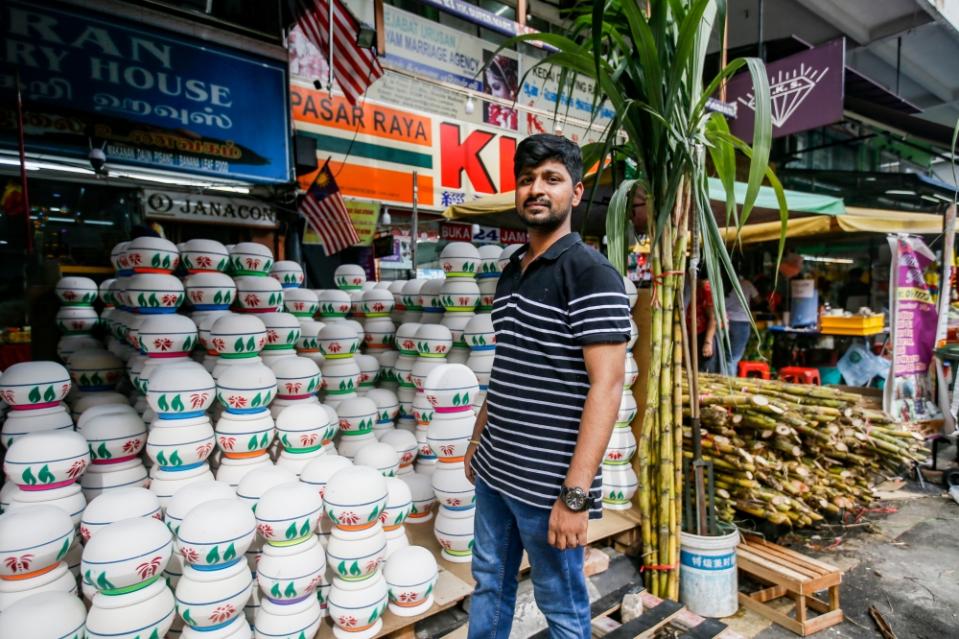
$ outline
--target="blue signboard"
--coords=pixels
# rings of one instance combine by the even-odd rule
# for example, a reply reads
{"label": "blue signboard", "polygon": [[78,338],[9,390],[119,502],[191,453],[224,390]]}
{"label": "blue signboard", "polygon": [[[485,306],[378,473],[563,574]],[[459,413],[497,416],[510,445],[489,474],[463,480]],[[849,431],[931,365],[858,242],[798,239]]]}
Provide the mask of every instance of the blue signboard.
{"label": "blue signboard", "polygon": [[76,9],[5,0],[0,11],[0,31],[4,44],[0,51],[0,146],[16,146],[16,110],[11,94],[15,85],[15,70],[19,70],[25,105],[25,138],[27,151],[86,158],[91,145],[104,148],[109,164],[129,164],[250,182],[286,182],[291,179],[287,63],[162,31],[154,27]]}

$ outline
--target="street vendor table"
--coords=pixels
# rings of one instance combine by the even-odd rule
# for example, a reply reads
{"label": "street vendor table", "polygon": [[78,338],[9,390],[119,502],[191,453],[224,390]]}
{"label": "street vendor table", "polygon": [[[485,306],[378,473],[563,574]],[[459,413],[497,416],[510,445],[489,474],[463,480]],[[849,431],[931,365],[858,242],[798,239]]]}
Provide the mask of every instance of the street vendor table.
{"label": "street vendor table", "polygon": [[831,337],[835,340],[844,340],[833,349],[834,355],[830,360],[821,364],[832,367],[852,342],[848,340],[863,340],[868,350],[872,350],[869,345],[869,339],[878,335],[888,335],[889,329],[883,328],[866,335],[851,335],[834,333],[815,328],[795,328],[779,325],[767,325],[766,329],[773,337],[772,363],[778,368],[787,365],[814,365],[801,356],[799,352],[814,349],[814,341],[822,337]]}

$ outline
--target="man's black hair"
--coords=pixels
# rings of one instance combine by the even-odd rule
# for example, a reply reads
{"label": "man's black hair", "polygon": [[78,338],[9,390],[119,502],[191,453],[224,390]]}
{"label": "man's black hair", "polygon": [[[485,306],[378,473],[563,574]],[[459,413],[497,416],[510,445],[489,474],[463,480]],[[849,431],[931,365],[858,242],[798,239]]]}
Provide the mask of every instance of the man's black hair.
{"label": "man's black hair", "polygon": [[547,134],[536,134],[523,139],[517,147],[514,158],[514,177],[518,178],[523,169],[536,167],[548,160],[555,160],[560,162],[565,166],[571,177],[574,185],[582,180],[583,168],[581,151],[577,144],[562,136]]}

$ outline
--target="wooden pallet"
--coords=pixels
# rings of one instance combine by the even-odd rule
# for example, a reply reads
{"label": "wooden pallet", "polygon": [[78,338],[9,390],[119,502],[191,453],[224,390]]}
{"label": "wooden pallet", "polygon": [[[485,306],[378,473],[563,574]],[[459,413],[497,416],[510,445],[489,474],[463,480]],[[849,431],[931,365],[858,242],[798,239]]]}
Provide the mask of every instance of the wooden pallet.
{"label": "wooden pallet", "polygon": [[[739,600],[741,604],[800,636],[807,636],[843,621],[839,591],[842,573],[838,568],[754,536],[745,536],[737,549],[737,564],[740,572],[769,586],[750,594],[740,593]],[[795,602],[795,618],[773,608],[768,603],[783,597],[791,597]],[[828,602],[813,595],[823,591],[828,591]],[[813,617],[808,616],[810,609],[821,614]]]}

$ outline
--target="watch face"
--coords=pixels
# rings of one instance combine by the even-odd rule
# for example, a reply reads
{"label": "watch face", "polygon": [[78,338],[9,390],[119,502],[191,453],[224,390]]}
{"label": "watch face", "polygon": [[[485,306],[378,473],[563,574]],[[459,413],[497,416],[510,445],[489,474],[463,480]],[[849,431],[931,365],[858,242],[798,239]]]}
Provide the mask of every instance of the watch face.
{"label": "watch face", "polygon": [[565,496],[565,503],[571,510],[580,511],[584,509],[586,500],[586,495],[582,490],[578,488],[568,490]]}

